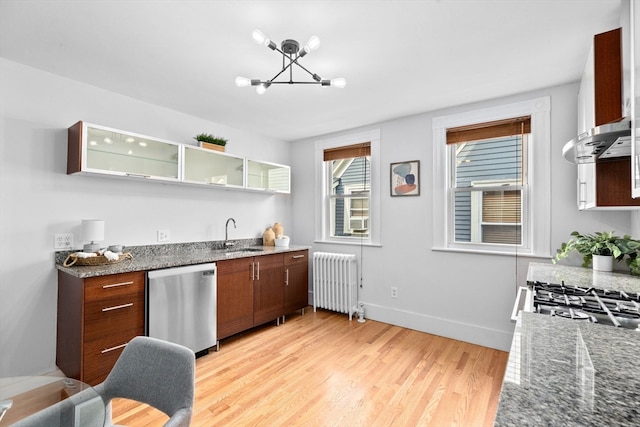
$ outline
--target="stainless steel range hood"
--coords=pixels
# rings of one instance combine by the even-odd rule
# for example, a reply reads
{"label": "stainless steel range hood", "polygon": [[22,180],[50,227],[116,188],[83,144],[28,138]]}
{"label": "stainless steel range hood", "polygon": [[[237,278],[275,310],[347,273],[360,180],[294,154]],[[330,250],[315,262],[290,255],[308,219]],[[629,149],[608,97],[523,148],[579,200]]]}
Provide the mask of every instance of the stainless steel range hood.
{"label": "stainless steel range hood", "polygon": [[600,158],[608,158],[630,156],[631,152],[631,123],[628,119],[623,121],[605,124],[591,129],[565,144],[563,148],[563,157],[568,161],[575,164],[588,163],[593,163]]}

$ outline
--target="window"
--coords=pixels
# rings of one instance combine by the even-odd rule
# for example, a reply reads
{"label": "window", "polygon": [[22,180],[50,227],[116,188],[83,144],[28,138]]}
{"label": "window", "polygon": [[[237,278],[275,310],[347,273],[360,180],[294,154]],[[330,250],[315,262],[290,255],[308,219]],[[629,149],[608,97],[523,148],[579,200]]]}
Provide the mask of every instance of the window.
{"label": "window", "polygon": [[523,117],[456,128],[447,128],[447,141],[450,157],[453,161],[450,188],[453,199],[453,210],[454,241],[478,244],[502,244],[523,245],[522,230],[528,217],[523,215],[522,205],[527,196],[527,176],[525,168],[528,138],[530,134],[530,117]]}
{"label": "window", "polygon": [[316,182],[322,190],[317,197],[317,210],[322,216],[316,223],[316,240],[336,243],[355,244],[377,244],[379,223],[375,219],[379,217],[379,179],[374,172],[378,168],[377,154],[379,147],[379,132],[373,131],[350,136],[316,142]]}
{"label": "window", "polygon": [[543,98],[504,106],[433,119],[434,144],[433,149],[433,188],[435,200],[433,206],[434,248],[438,249],[546,256],[550,255],[550,204],[549,200],[550,176],[549,98]]}

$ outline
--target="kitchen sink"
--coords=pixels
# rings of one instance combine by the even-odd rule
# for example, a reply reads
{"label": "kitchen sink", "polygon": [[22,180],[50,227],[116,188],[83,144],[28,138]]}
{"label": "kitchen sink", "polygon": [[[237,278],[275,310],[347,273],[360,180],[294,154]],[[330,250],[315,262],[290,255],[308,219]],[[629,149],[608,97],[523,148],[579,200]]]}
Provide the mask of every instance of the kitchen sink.
{"label": "kitchen sink", "polygon": [[249,252],[261,252],[264,250],[261,248],[245,247],[243,248],[230,248],[225,250],[225,252],[230,253]]}

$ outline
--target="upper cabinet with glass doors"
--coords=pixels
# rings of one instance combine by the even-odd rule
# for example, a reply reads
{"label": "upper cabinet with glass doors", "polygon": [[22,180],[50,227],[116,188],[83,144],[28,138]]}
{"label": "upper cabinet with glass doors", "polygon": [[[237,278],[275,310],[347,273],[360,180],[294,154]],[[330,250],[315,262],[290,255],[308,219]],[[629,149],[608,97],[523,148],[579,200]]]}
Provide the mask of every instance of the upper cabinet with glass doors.
{"label": "upper cabinet with glass doors", "polygon": [[283,165],[261,161],[247,160],[247,180],[246,189],[283,193],[290,193],[290,167]]}
{"label": "upper cabinet with glass doors", "polygon": [[243,158],[220,152],[193,146],[184,145],[184,156],[183,181],[189,183],[218,186],[243,188],[244,184],[244,160]]}
{"label": "upper cabinet with glass doors", "polygon": [[67,173],[90,173],[174,181],[180,181],[180,145],[175,143],[137,134],[122,131],[106,127],[95,125],[80,121],[68,129],[68,154]]}
{"label": "upper cabinet with glass doors", "polygon": [[114,176],[144,178],[214,187],[220,187],[266,193],[290,194],[290,167],[274,163],[252,160],[187,144],[181,144],[92,124],[80,121],[68,129],[68,147],[67,174],[97,174]]}

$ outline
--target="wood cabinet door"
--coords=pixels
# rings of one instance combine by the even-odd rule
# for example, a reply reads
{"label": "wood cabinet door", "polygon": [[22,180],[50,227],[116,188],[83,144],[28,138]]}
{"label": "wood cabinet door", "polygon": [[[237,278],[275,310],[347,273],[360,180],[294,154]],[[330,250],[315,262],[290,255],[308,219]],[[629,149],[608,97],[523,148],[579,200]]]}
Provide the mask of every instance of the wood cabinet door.
{"label": "wood cabinet door", "polygon": [[253,291],[252,268],[253,258],[240,258],[238,259],[226,260],[217,262],[217,336],[219,340],[253,327]]}
{"label": "wood cabinet door", "polygon": [[308,305],[308,279],[309,267],[308,250],[298,251],[285,254],[285,291],[284,314],[287,314],[305,307]]}
{"label": "wood cabinet door", "polygon": [[279,318],[284,314],[283,310],[284,304],[284,285],[283,254],[274,254],[254,257],[255,268],[254,285],[254,326]]}

